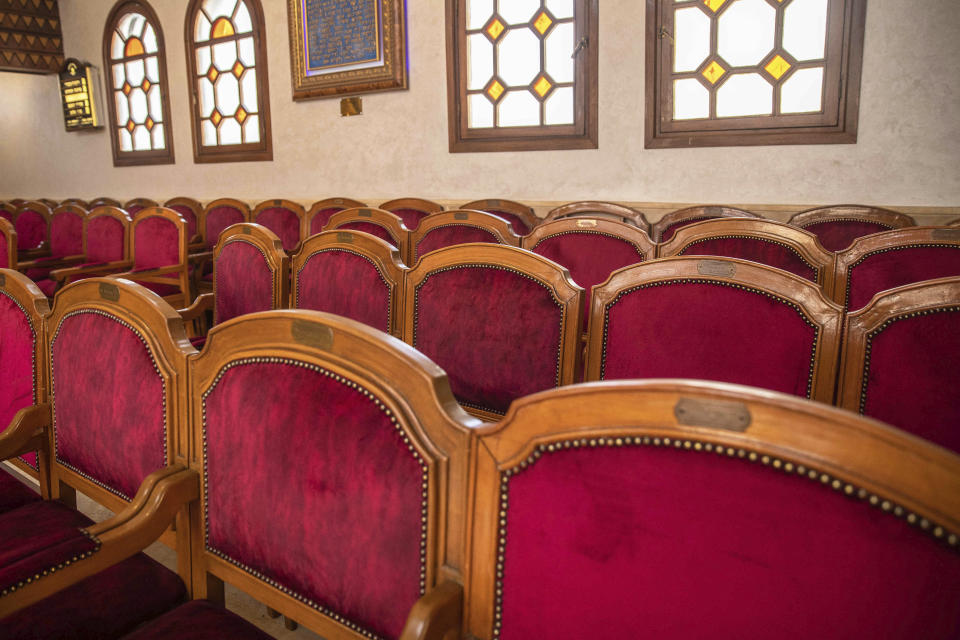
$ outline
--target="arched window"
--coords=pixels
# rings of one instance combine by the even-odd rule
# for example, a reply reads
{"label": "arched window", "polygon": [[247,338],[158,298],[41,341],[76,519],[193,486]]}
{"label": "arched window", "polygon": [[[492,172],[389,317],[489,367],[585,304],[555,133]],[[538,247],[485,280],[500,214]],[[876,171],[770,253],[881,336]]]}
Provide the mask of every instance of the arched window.
{"label": "arched window", "polygon": [[103,41],[103,55],[110,91],[107,101],[110,114],[109,124],[115,166],[173,163],[174,159],[163,36],[156,14],[145,0],[129,1],[121,0],[113,8],[107,19]]}
{"label": "arched window", "polygon": [[186,22],[188,71],[193,99],[192,129],[195,162],[219,162],[272,159],[272,150],[263,12],[258,0],[192,0],[188,8]]}

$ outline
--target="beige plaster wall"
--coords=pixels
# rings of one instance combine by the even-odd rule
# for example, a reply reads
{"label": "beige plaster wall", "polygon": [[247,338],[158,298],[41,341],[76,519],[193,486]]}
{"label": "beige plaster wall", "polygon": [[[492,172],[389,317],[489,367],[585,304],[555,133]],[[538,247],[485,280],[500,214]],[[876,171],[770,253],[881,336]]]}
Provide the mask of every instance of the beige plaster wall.
{"label": "beige plaster wall", "polygon": [[[600,145],[598,150],[507,153],[449,154],[447,148],[444,6],[443,0],[408,0],[410,90],[364,96],[364,116],[340,118],[338,100],[292,101],[285,0],[262,0],[266,14],[274,146],[274,162],[197,165],[192,160],[183,36],[185,1],[152,0],[166,38],[176,164],[130,168],[113,168],[108,132],[65,133],[55,77],[0,72],[0,197],[169,197],[186,194],[205,201],[226,195],[252,201],[281,196],[305,202],[335,195],[356,197],[374,204],[391,197],[412,195],[454,202],[483,197],[500,197],[536,202],[600,199],[626,202],[774,204],[808,205],[847,202],[909,207],[960,207],[960,78],[955,67],[960,55],[960,16],[952,0],[871,0],[868,8],[858,144],[668,150],[643,149],[644,3],[637,0],[600,0]],[[66,54],[101,65],[102,26],[114,0],[60,0]]]}

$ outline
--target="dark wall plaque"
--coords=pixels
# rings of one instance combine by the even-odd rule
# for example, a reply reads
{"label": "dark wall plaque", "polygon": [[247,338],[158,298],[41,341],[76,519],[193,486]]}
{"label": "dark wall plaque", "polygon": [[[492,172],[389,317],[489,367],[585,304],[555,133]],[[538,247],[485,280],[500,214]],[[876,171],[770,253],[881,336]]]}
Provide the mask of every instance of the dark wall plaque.
{"label": "dark wall plaque", "polygon": [[99,89],[98,76],[92,66],[71,58],[66,60],[63,70],[59,73],[59,82],[66,130],[71,131],[87,129],[93,129],[101,127],[98,105]]}
{"label": "dark wall plaque", "polygon": [[57,73],[64,65],[64,56],[59,11],[57,0],[0,0],[0,70],[6,70],[45,74]]}

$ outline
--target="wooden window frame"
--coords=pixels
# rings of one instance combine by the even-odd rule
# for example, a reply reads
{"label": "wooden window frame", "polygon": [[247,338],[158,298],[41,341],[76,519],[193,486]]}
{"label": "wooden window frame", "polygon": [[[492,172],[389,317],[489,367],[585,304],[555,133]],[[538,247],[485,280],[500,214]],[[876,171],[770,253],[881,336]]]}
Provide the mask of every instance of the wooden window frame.
{"label": "wooden window frame", "polygon": [[[147,0],[118,0],[109,13],[105,23],[102,47],[104,66],[104,78],[107,89],[106,99],[109,117],[108,127],[110,131],[113,165],[117,167],[162,164],[174,164],[175,158],[172,121],[170,111],[169,84],[166,66],[165,43],[159,19]],[[117,128],[117,109],[114,94],[111,48],[113,36],[118,26],[120,19],[129,13],[138,13],[144,16],[156,34],[159,83],[161,90],[161,106],[163,117],[165,149],[141,151],[121,151]],[[144,54],[144,58],[154,54]]]}
{"label": "wooden window frame", "polygon": [[519,151],[539,150],[594,149],[598,147],[598,0],[575,0],[574,41],[579,42],[586,37],[586,44],[577,55],[574,78],[574,123],[570,125],[542,125],[538,126],[470,129],[467,125],[466,70],[466,0],[446,0],[447,65],[449,148],[451,153],[462,152]]}
{"label": "wooden window frame", "polygon": [[[191,0],[186,12],[184,33],[188,79],[191,101],[191,126],[194,163],[211,163],[273,160],[266,36],[264,13],[259,0],[238,0],[245,3],[251,18],[255,46],[258,101],[260,129],[260,141],[256,143],[245,143],[222,146],[203,146],[202,141],[202,132],[199,111],[200,98],[197,84],[196,53],[197,44],[194,40],[194,26],[197,13],[203,0]],[[203,46],[211,46],[220,40],[210,38]],[[223,40],[236,37],[227,35]]]}
{"label": "wooden window frame", "polygon": [[824,109],[821,113],[765,116],[735,117],[672,121],[667,117],[673,110],[671,86],[671,39],[665,36],[671,33],[674,3],[670,0],[646,0],[646,93],[645,148],[669,148],[801,144],[856,144],[866,7],[866,0],[830,0],[826,46]]}

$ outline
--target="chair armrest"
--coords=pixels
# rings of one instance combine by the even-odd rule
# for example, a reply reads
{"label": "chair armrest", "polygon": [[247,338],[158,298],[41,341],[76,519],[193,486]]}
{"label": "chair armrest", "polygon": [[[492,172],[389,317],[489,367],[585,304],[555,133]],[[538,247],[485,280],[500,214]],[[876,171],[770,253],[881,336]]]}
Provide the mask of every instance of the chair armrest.
{"label": "chair armrest", "polygon": [[85,266],[59,269],[55,270],[50,273],[50,278],[59,281],[65,281],[77,276],[85,276],[92,277],[98,274],[104,274],[110,272],[129,269],[131,265],[131,261],[114,261]]}
{"label": "chair armrest", "polygon": [[53,260],[46,258],[40,258],[33,260],[18,262],[17,269],[22,270],[37,268],[62,268],[81,263],[84,257],[83,255],[78,255],[74,256],[66,256]]}
{"label": "chair armrest", "polygon": [[0,434],[0,460],[5,460],[29,452],[46,448],[46,439],[43,432],[51,423],[51,406],[45,403],[24,408],[17,412],[8,426]]}
{"label": "chair armrest", "polygon": [[210,293],[206,293],[197,297],[193,303],[189,307],[177,310],[184,322],[189,322],[195,320],[203,315],[206,311],[212,311],[214,307],[214,294]]}
{"label": "chair armrest", "polygon": [[460,638],[463,608],[463,587],[455,582],[446,581],[438,585],[419,599],[414,605],[409,614],[405,625],[401,633],[400,640],[446,640],[450,638]]}
{"label": "chair armrest", "polygon": [[37,247],[18,251],[18,256],[33,259],[43,257],[49,255],[50,250],[48,244],[45,242]]}
{"label": "chair armrest", "polygon": [[192,502],[199,499],[200,479],[197,473],[180,465],[173,465],[150,474],[141,485],[134,500],[114,517],[82,530],[97,545],[81,559],[69,561],[68,557],[0,595],[0,620],[13,612],[31,605],[63,589],[131,557],[156,540],[164,531],[179,511]]}

